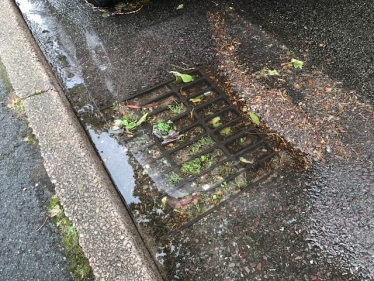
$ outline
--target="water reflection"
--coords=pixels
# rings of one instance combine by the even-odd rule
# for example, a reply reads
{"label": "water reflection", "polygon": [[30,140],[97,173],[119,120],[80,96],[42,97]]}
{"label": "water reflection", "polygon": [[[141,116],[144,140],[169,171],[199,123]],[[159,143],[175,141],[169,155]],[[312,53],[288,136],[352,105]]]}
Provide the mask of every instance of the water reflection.
{"label": "water reflection", "polygon": [[135,187],[134,173],[133,168],[129,163],[129,158],[127,154],[127,149],[121,145],[113,138],[106,132],[97,133],[93,130],[91,126],[88,126],[88,131],[93,142],[101,158],[104,162],[106,167],[110,174],[112,179],[120,192],[128,204],[133,203],[139,203],[140,201],[138,198],[133,196],[133,192]]}

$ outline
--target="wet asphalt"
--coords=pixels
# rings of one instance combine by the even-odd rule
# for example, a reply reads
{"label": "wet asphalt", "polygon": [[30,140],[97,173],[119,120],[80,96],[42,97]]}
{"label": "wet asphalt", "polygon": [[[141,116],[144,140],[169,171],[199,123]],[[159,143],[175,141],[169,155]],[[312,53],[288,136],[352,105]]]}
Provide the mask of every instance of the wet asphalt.
{"label": "wet asphalt", "polygon": [[[247,89],[258,84],[258,91],[270,92],[275,89],[284,93],[279,99],[288,101],[279,105],[295,108],[312,120],[325,120],[322,127],[310,120],[311,136],[319,136],[330,145],[318,147],[320,140],[305,148],[296,137],[302,128],[296,128],[292,135],[271,118],[278,110],[274,107],[269,109],[260,101],[251,103],[272,129],[276,129],[296,147],[309,154],[311,166],[307,173],[285,168],[269,181],[245,192],[243,196],[166,241],[157,241],[151,250],[168,280],[374,280],[374,242],[373,237],[374,176],[373,115],[374,69],[372,65],[374,54],[372,48],[374,37],[372,32],[374,5],[369,1],[275,1],[218,1],[202,3],[198,1],[184,1],[184,8],[178,11],[172,1],[155,1],[135,15],[110,17],[105,19],[85,5],[84,1],[19,0],[18,3],[30,28],[64,89],[72,105],[83,121],[93,127],[86,112],[91,113],[120,101],[139,90],[167,81],[171,78],[169,70],[181,70],[208,64],[219,75],[225,75],[236,91],[249,93],[245,98],[250,101],[258,96]],[[262,68],[278,68],[291,51],[298,58],[306,62],[302,72],[284,68],[283,82],[257,77]],[[254,76],[252,83],[245,84],[242,74],[247,69]],[[234,47],[225,49],[221,42],[229,42]],[[317,85],[321,87],[315,93],[307,90]],[[236,52],[230,55],[233,48]]]}
{"label": "wet asphalt", "polygon": [[26,138],[31,136],[24,116],[16,113],[7,107],[9,100],[14,92],[6,77],[6,71],[0,62],[0,183],[1,194],[0,201],[0,280],[73,280],[72,276],[68,270],[60,235],[56,231],[55,227],[49,221],[41,228],[46,217],[49,197],[54,194],[54,188],[45,170],[38,146],[25,140]]}

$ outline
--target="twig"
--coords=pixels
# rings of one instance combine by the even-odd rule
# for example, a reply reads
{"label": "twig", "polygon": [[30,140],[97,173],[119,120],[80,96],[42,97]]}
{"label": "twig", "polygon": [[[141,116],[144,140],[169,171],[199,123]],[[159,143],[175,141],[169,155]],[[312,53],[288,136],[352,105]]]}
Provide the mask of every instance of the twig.
{"label": "twig", "polygon": [[47,215],[43,223],[36,231],[38,231],[43,227],[50,216],[51,215]]}
{"label": "twig", "polygon": [[133,11],[128,12],[124,13],[125,15],[132,14],[139,12],[143,7],[143,6],[142,4],[139,8]]}

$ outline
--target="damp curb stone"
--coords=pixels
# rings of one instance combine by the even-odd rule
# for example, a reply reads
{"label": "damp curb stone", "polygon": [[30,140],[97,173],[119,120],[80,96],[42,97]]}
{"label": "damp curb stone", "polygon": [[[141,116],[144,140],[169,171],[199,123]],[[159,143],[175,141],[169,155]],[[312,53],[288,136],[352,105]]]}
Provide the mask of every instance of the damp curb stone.
{"label": "damp curb stone", "polygon": [[138,234],[136,229],[129,215],[125,209],[113,185],[98,158],[85,133],[60,87],[57,83],[13,1],[5,0],[0,11],[0,49],[1,57],[9,75],[10,81],[17,95],[24,99],[24,105],[29,124],[38,139],[46,170],[55,186],[57,194],[64,208],[65,212],[79,233],[79,241],[89,261],[97,280],[158,280],[162,279]]}

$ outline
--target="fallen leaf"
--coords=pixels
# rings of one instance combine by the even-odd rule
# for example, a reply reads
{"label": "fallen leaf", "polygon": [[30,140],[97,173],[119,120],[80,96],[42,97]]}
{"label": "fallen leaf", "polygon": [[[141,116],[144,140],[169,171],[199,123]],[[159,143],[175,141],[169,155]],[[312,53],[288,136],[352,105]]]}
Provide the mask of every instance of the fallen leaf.
{"label": "fallen leaf", "polygon": [[327,87],[325,88],[326,92],[331,92],[332,90],[332,88],[331,87]]}
{"label": "fallen leaf", "polygon": [[185,8],[184,7],[184,5],[182,4],[178,5],[176,8],[177,10]]}
{"label": "fallen leaf", "polygon": [[136,125],[138,126],[147,120],[146,119],[146,118],[148,114],[148,112],[146,113],[137,121]]}
{"label": "fallen leaf", "polygon": [[256,269],[260,271],[262,267],[261,262],[257,264]]}
{"label": "fallen leaf", "polygon": [[244,271],[245,270],[247,274],[251,272],[250,271],[248,267],[246,267],[248,266],[244,267]]}
{"label": "fallen leaf", "polygon": [[191,98],[188,100],[192,102],[194,103],[198,103],[202,101],[203,96],[197,96],[199,97]]}
{"label": "fallen leaf", "polygon": [[291,59],[291,63],[293,64],[294,68],[298,69],[296,68],[302,69],[303,65],[303,62],[299,60],[293,59]]}
{"label": "fallen leaf", "polygon": [[268,75],[271,76],[280,76],[280,74],[276,71],[278,70],[268,70]]}
{"label": "fallen leaf", "polygon": [[261,124],[260,123],[259,118],[255,113],[251,112],[249,114],[252,121],[254,123],[257,125]]}
{"label": "fallen leaf", "polygon": [[239,159],[241,163],[242,162],[248,164],[253,164],[254,163],[254,159],[252,160],[245,159],[244,157],[240,157]]}
{"label": "fallen leaf", "polygon": [[221,118],[218,116],[216,117],[214,117],[211,121],[212,124],[214,128],[216,128],[222,125],[221,121],[220,123]]}
{"label": "fallen leaf", "polygon": [[184,83],[187,83],[193,81],[193,77],[191,75],[185,74],[180,73],[176,71],[170,71],[170,73],[171,73],[177,77],[180,77]]}
{"label": "fallen leaf", "polygon": [[49,215],[50,217],[54,217],[60,214],[61,213],[61,209],[59,205],[55,205],[54,207],[49,210]]}
{"label": "fallen leaf", "polygon": [[314,84],[316,82],[315,79],[310,79],[307,81],[311,84]]}

